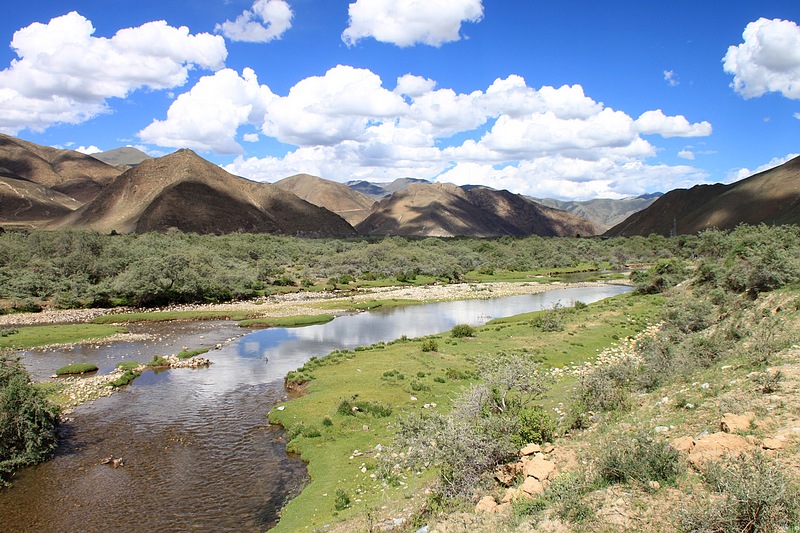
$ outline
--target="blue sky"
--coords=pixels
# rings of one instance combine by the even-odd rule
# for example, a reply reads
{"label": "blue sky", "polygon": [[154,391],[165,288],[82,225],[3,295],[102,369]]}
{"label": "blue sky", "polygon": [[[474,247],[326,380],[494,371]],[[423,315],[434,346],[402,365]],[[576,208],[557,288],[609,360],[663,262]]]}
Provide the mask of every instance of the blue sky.
{"label": "blue sky", "polygon": [[525,194],[572,199],[627,196],[706,183],[733,181],[800,154],[800,5],[796,0],[630,2],[503,0],[201,0],[190,1],[62,0],[19,4],[0,21],[0,39],[9,44],[0,53],[0,131],[39,143],[89,152],[132,145],[158,156],[186,146],[238,175],[269,182],[302,172],[341,182],[353,179],[385,181],[407,176],[464,184],[481,184]]}

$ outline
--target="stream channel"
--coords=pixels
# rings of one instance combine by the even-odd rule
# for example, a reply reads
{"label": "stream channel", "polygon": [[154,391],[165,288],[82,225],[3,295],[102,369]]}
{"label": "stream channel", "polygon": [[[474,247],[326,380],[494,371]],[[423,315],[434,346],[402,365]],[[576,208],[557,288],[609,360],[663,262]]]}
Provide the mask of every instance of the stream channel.
{"label": "stream channel", "polygon": [[[122,360],[149,361],[153,355],[176,353],[183,348],[212,347],[236,336],[236,340],[206,354],[214,363],[208,368],[146,372],[118,394],[79,406],[62,427],[62,441],[53,460],[18,472],[12,488],[0,490],[0,531],[18,532],[199,531],[263,531],[274,525],[283,502],[300,491],[307,481],[306,468],[298,458],[287,456],[283,429],[268,424],[267,414],[276,403],[287,399],[282,380],[287,372],[303,365],[310,357],[405,336],[416,337],[443,332],[460,323],[479,325],[496,318],[547,308],[558,302],[567,306],[578,300],[588,303],[630,291],[630,287],[612,285],[551,290],[543,293],[491,299],[433,303],[342,316],[326,324],[289,329],[244,330],[229,321],[160,323],[131,325],[130,332],[150,334],[151,340],[75,347],[71,349],[23,352],[23,361],[36,380],[44,379],[65,363],[94,362],[104,374]],[[103,457],[123,457],[124,468],[100,464]]]}

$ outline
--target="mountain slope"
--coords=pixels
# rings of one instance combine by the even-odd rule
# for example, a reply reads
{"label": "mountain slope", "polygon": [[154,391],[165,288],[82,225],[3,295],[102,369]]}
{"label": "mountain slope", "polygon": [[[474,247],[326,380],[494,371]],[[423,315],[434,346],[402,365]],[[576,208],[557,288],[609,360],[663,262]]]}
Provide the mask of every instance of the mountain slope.
{"label": "mountain slope", "polygon": [[320,207],[323,207],[339,215],[352,225],[356,225],[367,217],[371,212],[375,201],[343,184],[334,182],[306,174],[299,174],[276,182],[273,185],[296,195],[302,199]]}
{"label": "mountain slope", "polygon": [[376,210],[356,227],[359,233],[377,235],[463,236],[490,237],[506,235],[521,236],[534,234],[543,236],[588,235],[594,234],[594,227],[587,221],[564,212],[538,205],[531,201],[507,191],[498,191],[481,187],[466,189],[450,184],[413,183],[406,188],[381,201]]}
{"label": "mountain slope", "polygon": [[633,215],[607,232],[608,236],[646,235],[652,233],[668,235],[675,229],[678,234],[696,233],[708,228],[730,229],[741,223],[755,225],[763,223],[770,224],[800,224],[800,156],[780,166],[760,173],[729,185],[720,184],[695,186],[690,189],[677,189],[664,195],[646,209]]}
{"label": "mountain slope", "polygon": [[123,171],[87,155],[71,150],[63,150],[39,145],[9,136],[0,134],[0,168],[8,175],[29,181],[67,195],[81,202],[85,202],[95,198],[102,188]]}
{"label": "mountain slope", "polygon": [[641,196],[616,199],[599,198],[586,201],[564,201],[548,198],[531,198],[534,202],[550,207],[562,210],[587,219],[594,223],[599,234],[620,223],[633,214],[646,208],[659,198],[662,193],[656,193]]}
{"label": "mountain slope", "polygon": [[133,147],[123,147],[93,154],[92,157],[110,165],[116,165],[133,166],[152,158],[152,157],[141,151]]}
{"label": "mountain slope", "polygon": [[395,192],[401,191],[407,189],[410,185],[418,183],[429,184],[430,182],[426,180],[417,178],[398,178],[391,182],[384,182],[376,183],[365,181],[349,181],[345,185],[356,191],[376,200],[379,200],[389,196]]}
{"label": "mountain slope", "polygon": [[191,151],[183,149],[161,158],[147,160],[122,174],[104,189],[93,201],[57,222],[55,227],[88,227],[103,231],[131,232],[162,231],[175,228],[185,232],[212,233],[248,232],[316,236],[350,236],[355,234],[353,228],[340,217],[269,184],[253,182],[230,174]]}
{"label": "mountain slope", "polygon": [[81,206],[80,202],[68,196],[29,181],[12,176],[5,172],[0,171],[0,222],[11,223],[39,224],[67,214]]}

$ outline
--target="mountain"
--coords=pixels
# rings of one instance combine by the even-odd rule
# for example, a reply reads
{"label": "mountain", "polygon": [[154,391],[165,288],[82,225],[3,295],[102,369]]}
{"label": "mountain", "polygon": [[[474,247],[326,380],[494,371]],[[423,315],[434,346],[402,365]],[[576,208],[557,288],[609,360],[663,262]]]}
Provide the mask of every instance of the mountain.
{"label": "mountain", "polygon": [[392,193],[407,189],[410,185],[418,183],[429,184],[430,182],[426,180],[417,178],[399,178],[391,182],[382,182],[376,183],[365,181],[349,181],[345,185],[356,191],[361,193],[371,198],[378,200],[390,196]]}
{"label": "mountain", "polygon": [[67,195],[82,203],[93,199],[105,185],[110,182],[123,171],[90,156],[71,150],[63,150],[39,145],[6,135],[0,133],[0,169],[4,176],[28,181]]}
{"label": "mountain", "polygon": [[530,198],[540,204],[569,212],[587,219],[594,223],[597,233],[601,233],[618,224],[633,214],[651,205],[662,193],[652,193],[634,197],[629,197],[621,199],[608,199],[602,198],[585,201],[564,201],[547,198],[542,199],[536,198]]}
{"label": "mountain", "polygon": [[610,236],[647,235],[653,233],[668,235],[675,231],[679,234],[692,234],[708,228],[730,229],[739,224],[800,224],[800,156],[782,165],[728,185],[719,184],[694,186],[690,189],[678,189],[666,193],[646,209],[631,216],[605,233]]}
{"label": "mountain", "polygon": [[37,225],[67,214],[81,206],[81,202],[70,197],[27,180],[0,171],[0,221],[13,224],[20,223],[27,225]]}
{"label": "mountain", "polygon": [[340,217],[323,208],[315,206],[270,184],[253,182],[233,175],[189,150],[184,149],[163,157],[146,160],[117,177],[94,200],[55,223],[54,227],[87,227],[102,231],[134,232],[164,231],[173,228],[186,232],[221,234],[233,232],[266,233],[313,236],[355,236],[353,228]]}
{"label": "mountain", "polygon": [[92,154],[94,158],[111,165],[135,166],[144,161],[153,158],[142,151],[132,147],[123,147],[98,153]]}
{"label": "mountain", "polygon": [[274,183],[275,186],[292,193],[312,204],[325,208],[337,214],[354,226],[366,218],[370,214],[375,201],[369,197],[343,184],[327,180],[306,174],[297,174]]}
{"label": "mountain", "polygon": [[531,235],[556,236],[593,235],[595,230],[589,221],[562,211],[537,204],[521,196],[505,191],[499,191],[483,187],[472,187],[467,189],[450,184],[432,183],[410,183],[406,189],[398,191],[381,201],[373,213],[355,227],[359,233],[374,235],[464,236],[489,237],[506,235],[519,236]]}

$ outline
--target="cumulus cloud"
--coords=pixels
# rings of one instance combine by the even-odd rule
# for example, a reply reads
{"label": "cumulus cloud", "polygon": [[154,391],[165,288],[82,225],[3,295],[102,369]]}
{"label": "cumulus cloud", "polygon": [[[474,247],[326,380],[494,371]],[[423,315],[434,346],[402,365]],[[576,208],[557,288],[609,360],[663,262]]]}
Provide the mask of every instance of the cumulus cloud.
{"label": "cumulus cloud", "polygon": [[686,149],[685,149],[678,152],[678,157],[683,159],[690,160],[695,160],[695,153],[690,150]]}
{"label": "cumulus cloud", "polygon": [[243,139],[245,142],[249,142],[253,143],[258,142],[260,138],[258,134],[256,133],[248,133],[243,135]]}
{"label": "cumulus cloud", "polygon": [[74,150],[81,153],[89,155],[102,152],[104,150],[102,150],[96,146],[92,145],[88,147],[82,146],[74,149]]}
{"label": "cumulus cloud", "polygon": [[712,127],[710,123],[705,121],[699,123],[691,124],[683,115],[671,116],[667,116],[659,109],[657,110],[647,111],[640,116],[635,123],[635,127],[638,132],[644,134],[657,134],[663,137],[694,137],[707,136],[712,133]]}
{"label": "cumulus cloud", "polygon": [[357,0],[349,5],[349,25],[342,35],[343,41],[350,47],[362,39],[371,37],[379,41],[405,47],[417,44],[425,44],[438,47],[445,43],[461,40],[460,30],[463,22],[479,22],[483,16],[482,0]]}
{"label": "cumulus cloud", "polygon": [[174,148],[191,148],[198,151],[211,151],[222,154],[243,154],[243,149],[234,139],[239,127],[244,124],[262,125],[268,105],[276,98],[267,86],[259,84],[253,69],[245,68],[241,76],[233,69],[222,69],[212,75],[202,77],[191,90],[179,96],[168,109],[166,121],[156,120],[137,134],[143,142]]}
{"label": "cumulus cloud", "polygon": [[164,89],[182,86],[187,80],[189,70],[195,67],[217,69],[223,66],[227,53],[223,37],[204,34],[191,35],[187,27],[174,28],[163,21],[150,22],[138,27],[119,30],[112,38],[93,37],[95,30],[91,22],[75,12],[50,20],[48,24],[35,23],[16,31],[10,45],[19,58],[0,73],[0,132],[14,134],[26,128],[39,132],[56,123],[80,123],[108,110],[107,98],[124,98],[139,88]]}
{"label": "cumulus cloud", "polygon": [[[193,89],[175,99],[164,120],[154,122],[139,134],[143,140],[167,146],[185,146],[222,153],[241,154],[225,168],[235,174],[262,181],[272,181],[303,172],[342,182],[354,179],[385,181],[408,176],[506,188],[525,193],[564,197],[621,196],[644,193],[652,188],[682,187],[706,176],[692,167],[648,163],[658,150],[643,134],[692,137],[712,133],[708,122],[690,123],[684,116],[667,116],[660,110],[648,111],[637,119],[589,98],[580,85],[533,88],[517,75],[495,80],[487,89],[463,93],[437,86],[437,81],[409,74],[399,77],[393,90],[386,88],[379,76],[369,70],[340,65],[321,75],[300,80],[284,97],[259,84],[251,70],[240,75],[228,68],[201,79]],[[239,128],[244,126],[297,148],[281,156],[245,157],[237,141]],[[258,136],[247,132],[244,141],[257,140]]]}
{"label": "cumulus cloud", "polygon": [[800,99],[800,27],[794,22],[786,20],[761,18],[748,24],[743,33],[744,42],[736,46],[730,46],[723,60],[724,71],[735,76],[731,85],[737,93],[746,98],[758,97],[768,92],[777,92],[790,99]]}
{"label": "cumulus cloud", "polygon": [[228,21],[216,25],[215,30],[233,41],[254,42],[267,42],[281,38],[286,31],[291,28],[293,13],[288,3],[283,0],[256,0],[250,10],[246,10],[233,21]]}
{"label": "cumulus cloud", "polygon": [[800,112],[798,113],[796,113],[793,115],[796,119],[800,120]]}

